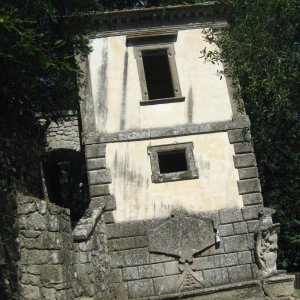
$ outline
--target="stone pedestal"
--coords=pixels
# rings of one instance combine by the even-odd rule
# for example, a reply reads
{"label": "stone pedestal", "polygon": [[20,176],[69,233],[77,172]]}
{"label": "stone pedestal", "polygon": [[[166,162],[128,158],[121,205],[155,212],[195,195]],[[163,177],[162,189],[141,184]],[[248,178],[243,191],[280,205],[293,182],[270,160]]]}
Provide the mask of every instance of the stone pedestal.
{"label": "stone pedestal", "polygon": [[275,276],[268,278],[263,281],[263,289],[267,296],[274,297],[280,297],[293,295],[294,291],[294,283],[295,277],[294,275],[280,274]]}

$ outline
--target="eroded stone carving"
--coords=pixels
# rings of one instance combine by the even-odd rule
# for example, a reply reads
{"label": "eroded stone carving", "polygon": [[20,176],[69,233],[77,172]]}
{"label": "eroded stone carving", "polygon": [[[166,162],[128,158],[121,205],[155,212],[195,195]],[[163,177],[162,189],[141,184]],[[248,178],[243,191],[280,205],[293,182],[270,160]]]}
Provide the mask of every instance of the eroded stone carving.
{"label": "eroded stone carving", "polygon": [[256,234],[256,251],[257,263],[259,268],[261,272],[261,276],[264,278],[272,276],[278,274],[276,266],[277,254],[278,247],[277,242],[280,224],[272,224],[272,214],[276,211],[268,208],[263,208],[260,213],[260,227]]}
{"label": "eroded stone carving", "polygon": [[220,240],[216,224],[212,219],[202,219],[182,214],[177,214],[177,215],[155,228],[149,230],[149,251],[177,257],[178,259],[178,267],[182,275],[174,288],[174,292],[178,292],[211,286],[210,284],[201,278],[198,278],[194,271],[194,256],[211,247],[220,242]]}
{"label": "eroded stone carving", "polygon": [[193,255],[197,254],[205,249],[215,245],[217,237],[216,234],[217,230],[213,220],[205,219],[201,219],[194,217],[179,214],[155,228],[149,230],[149,250],[152,252],[162,253],[178,257],[181,262],[189,262],[193,261]]}
{"label": "eroded stone carving", "polygon": [[195,274],[190,268],[186,268],[184,272],[182,274],[176,286],[175,290],[178,291],[182,292],[200,288],[209,287],[210,285],[209,283],[202,279],[201,280],[197,278]]}

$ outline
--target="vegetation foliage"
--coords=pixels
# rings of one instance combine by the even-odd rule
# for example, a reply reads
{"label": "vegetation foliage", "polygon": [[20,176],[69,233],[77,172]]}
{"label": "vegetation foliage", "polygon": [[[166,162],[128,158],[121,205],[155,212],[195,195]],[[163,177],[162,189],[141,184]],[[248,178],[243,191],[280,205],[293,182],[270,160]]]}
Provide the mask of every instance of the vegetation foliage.
{"label": "vegetation foliage", "polygon": [[46,0],[30,1],[0,1],[0,33],[1,37],[0,52],[0,66],[2,71],[0,75],[0,85],[3,87],[0,92],[1,101],[0,106],[1,112],[0,127],[18,133],[28,126],[34,125],[36,121],[34,117],[36,113],[40,113],[46,118],[54,119],[56,111],[76,106],[79,100],[76,88],[76,76],[80,72],[74,62],[74,52],[83,51],[88,51],[85,41],[80,33],[76,35],[72,32],[65,30],[62,16],[67,13],[79,10],[94,9],[102,8],[96,1],[56,1]]}
{"label": "vegetation foliage", "polygon": [[220,47],[221,51],[203,52],[207,59],[214,63],[222,62],[226,65],[224,73],[231,78],[236,89],[235,98],[241,109],[245,106],[247,113],[250,117],[252,138],[258,163],[265,205],[277,209],[275,220],[281,222],[281,233],[279,243],[279,261],[281,267],[299,271],[300,261],[300,147],[300,17],[300,11],[296,1],[284,0],[220,0],[219,4],[227,7],[229,11],[228,18],[229,26],[217,33],[212,30],[206,31],[208,41],[215,43]]}

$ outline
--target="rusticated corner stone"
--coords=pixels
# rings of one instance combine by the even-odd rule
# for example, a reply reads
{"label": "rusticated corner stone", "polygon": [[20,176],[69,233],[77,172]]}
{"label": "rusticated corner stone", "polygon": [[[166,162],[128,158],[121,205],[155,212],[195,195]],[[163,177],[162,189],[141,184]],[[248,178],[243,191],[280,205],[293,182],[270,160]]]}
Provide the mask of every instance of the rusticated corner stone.
{"label": "rusticated corner stone", "polygon": [[90,188],[90,195],[91,197],[98,196],[109,195],[110,193],[109,185],[107,184],[103,184],[99,185],[91,185]]}
{"label": "rusticated corner stone", "polygon": [[106,168],[106,159],[102,157],[98,158],[93,158],[87,159],[87,169],[89,170],[93,170],[102,169]]}
{"label": "rusticated corner stone", "polygon": [[234,146],[235,153],[238,154],[250,153],[253,152],[253,148],[251,144],[247,142],[244,142],[240,143],[235,143]]}
{"label": "rusticated corner stone", "polygon": [[233,130],[229,130],[228,133],[230,143],[241,143],[246,142],[250,140],[250,134],[248,130],[246,133],[244,129],[235,129]]}
{"label": "rusticated corner stone", "polygon": [[88,176],[90,185],[104,184],[111,183],[112,180],[111,177],[110,171],[106,169],[98,169],[100,170],[96,170],[88,171]]}
{"label": "rusticated corner stone", "polygon": [[263,198],[261,193],[252,193],[250,194],[246,194],[242,195],[244,205],[246,206],[251,205],[258,204],[262,204],[263,202]]}
{"label": "rusticated corner stone", "polygon": [[236,168],[242,168],[251,167],[255,167],[256,165],[256,159],[254,154],[250,153],[251,154],[244,154],[234,155],[234,164]]}
{"label": "rusticated corner stone", "polygon": [[243,219],[246,220],[258,220],[259,216],[259,212],[261,211],[262,207],[262,205],[256,205],[254,206],[243,207],[242,209]]}
{"label": "rusticated corner stone", "polygon": [[243,180],[238,181],[238,184],[239,194],[243,195],[244,194],[261,192],[261,189],[260,180],[256,178],[255,179],[251,179]]}
{"label": "rusticated corner stone", "polygon": [[113,195],[106,195],[104,196],[92,197],[89,207],[89,209],[93,210],[94,209],[100,209],[98,208],[104,209],[108,211],[114,210],[113,207],[115,207],[115,199]]}
{"label": "rusticated corner stone", "polygon": [[105,157],[106,151],[106,145],[104,144],[94,144],[90,145],[86,145],[85,148],[86,157],[87,159],[92,158]]}
{"label": "rusticated corner stone", "polygon": [[240,180],[255,178],[259,177],[258,169],[255,167],[251,167],[247,168],[242,168],[238,170]]}

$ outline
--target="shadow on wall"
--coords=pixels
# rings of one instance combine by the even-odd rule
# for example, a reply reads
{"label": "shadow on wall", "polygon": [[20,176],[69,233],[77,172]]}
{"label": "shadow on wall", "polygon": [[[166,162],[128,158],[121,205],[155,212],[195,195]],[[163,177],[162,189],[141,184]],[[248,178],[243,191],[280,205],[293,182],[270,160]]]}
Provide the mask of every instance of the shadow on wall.
{"label": "shadow on wall", "polygon": [[19,297],[20,288],[18,282],[19,281],[18,274],[18,262],[20,258],[19,247],[18,248],[17,238],[19,231],[17,225],[17,210],[16,197],[15,193],[8,191],[4,191],[6,192],[0,190],[0,299],[18,299]]}
{"label": "shadow on wall", "polygon": [[72,225],[74,228],[88,207],[90,199],[88,191],[87,177],[83,154],[74,150],[66,149],[58,149],[50,152],[43,158],[43,169],[48,196],[50,201],[62,207],[70,209]]}

